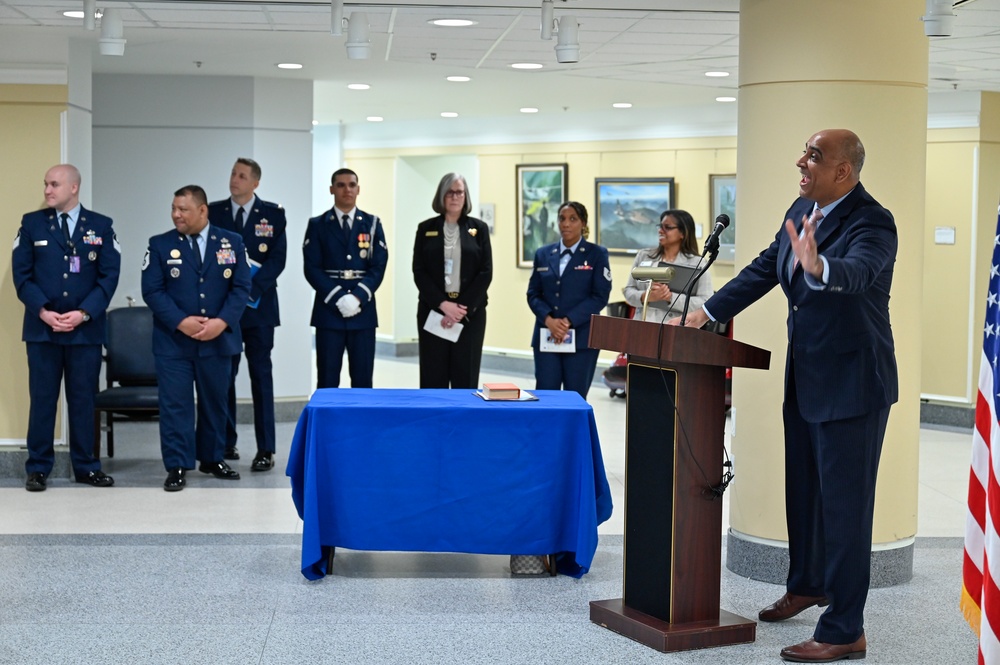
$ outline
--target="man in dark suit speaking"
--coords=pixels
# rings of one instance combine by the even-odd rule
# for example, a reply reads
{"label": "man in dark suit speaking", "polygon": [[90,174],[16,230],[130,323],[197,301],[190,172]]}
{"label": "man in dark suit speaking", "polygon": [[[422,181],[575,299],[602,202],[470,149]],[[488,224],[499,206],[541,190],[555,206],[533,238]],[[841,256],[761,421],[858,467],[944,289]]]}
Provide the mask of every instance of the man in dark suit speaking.
{"label": "man in dark suit speaking", "polygon": [[786,374],[783,416],[785,435],[785,495],[790,564],[785,596],[759,613],[762,621],[785,620],[814,605],[827,606],[810,640],[782,649],[781,657],[794,662],[818,662],[863,657],[867,648],[862,618],[870,581],[870,555],[877,469],[890,407],[897,399],[897,374],[888,308],[897,241],[893,216],[867,193],[859,180],[866,152],[859,138],[850,130],[836,129],[814,133],[796,164],[801,171],[800,196],[785,214],[786,220],[771,245],[686,321],[687,326],[700,327],[710,318],[726,322],[779,284],[788,299]]}

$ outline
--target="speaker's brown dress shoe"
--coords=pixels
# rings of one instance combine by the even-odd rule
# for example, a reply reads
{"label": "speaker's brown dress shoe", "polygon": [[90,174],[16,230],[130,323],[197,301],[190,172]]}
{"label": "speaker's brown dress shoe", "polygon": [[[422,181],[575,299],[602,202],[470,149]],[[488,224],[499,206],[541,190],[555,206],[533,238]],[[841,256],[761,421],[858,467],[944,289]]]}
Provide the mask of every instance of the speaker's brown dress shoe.
{"label": "speaker's brown dress shoe", "polygon": [[789,593],[785,593],[782,597],[759,613],[759,620],[766,622],[774,622],[786,620],[813,606],[826,607],[829,603],[828,599],[824,597],[801,596]]}
{"label": "speaker's brown dress shoe", "polygon": [[861,637],[852,644],[831,644],[819,642],[813,639],[785,648],[779,653],[783,660],[792,662],[809,663],[824,663],[845,660],[863,659],[866,655],[866,638],[863,632]]}

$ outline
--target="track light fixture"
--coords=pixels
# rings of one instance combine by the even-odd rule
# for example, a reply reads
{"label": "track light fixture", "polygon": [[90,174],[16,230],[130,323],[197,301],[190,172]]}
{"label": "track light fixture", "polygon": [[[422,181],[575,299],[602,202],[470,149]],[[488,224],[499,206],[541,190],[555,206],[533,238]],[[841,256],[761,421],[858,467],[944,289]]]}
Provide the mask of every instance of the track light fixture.
{"label": "track light fixture", "polygon": [[96,0],[83,0],[84,22],[84,27],[86,30],[93,31],[96,27]]}
{"label": "track light fixture", "polygon": [[123,56],[125,48],[126,41],[123,37],[123,22],[120,9],[114,8],[109,8],[104,11],[101,22],[101,35],[99,41],[99,50],[101,55]]}
{"label": "track light fixture", "polygon": [[544,40],[551,40],[553,35],[554,11],[553,0],[542,0],[541,9],[540,38]]}
{"label": "track light fixture", "polygon": [[558,22],[558,40],[555,49],[558,63],[575,63],[579,61],[580,57],[580,48],[578,36],[579,32],[579,23],[575,16],[565,15]]}
{"label": "track light fixture", "polygon": [[343,0],[331,0],[331,34],[335,36],[341,36],[343,33],[343,28],[344,18],[343,14],[344,10],[344,4]]}
{"label": "track light fixture", "polygon": [[354,60],[365,59],[369,59],[371,50],[370,27],[366,12],[353,12],[348,20],[348,32],[346,44],[348,59]]}

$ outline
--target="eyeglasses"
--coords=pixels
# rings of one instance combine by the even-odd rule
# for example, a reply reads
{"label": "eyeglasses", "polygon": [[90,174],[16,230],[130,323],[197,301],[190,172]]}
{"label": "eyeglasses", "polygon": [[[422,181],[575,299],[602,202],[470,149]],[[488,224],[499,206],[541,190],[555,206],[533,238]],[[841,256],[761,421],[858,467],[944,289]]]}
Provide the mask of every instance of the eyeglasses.
{"label": "eyeglasses", "polygon": [[664,232],[668,232],[672,230],[680,228],[678,225],[675,225],[661,224],[660,227]]}
{"label": "eyeglasses", "polygon": [[449,190],[445,193],[445,197],[458,198],[464,198],[465,194],[464,190],[459,191],[453,190]]}

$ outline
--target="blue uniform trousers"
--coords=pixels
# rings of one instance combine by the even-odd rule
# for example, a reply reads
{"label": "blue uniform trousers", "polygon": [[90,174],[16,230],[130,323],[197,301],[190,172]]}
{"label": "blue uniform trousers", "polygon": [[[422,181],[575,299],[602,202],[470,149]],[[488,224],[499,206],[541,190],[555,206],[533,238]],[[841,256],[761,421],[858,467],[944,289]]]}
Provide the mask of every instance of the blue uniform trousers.
{"label": "blue uniform trousers", "polygon": [[802,418],[796,396],[793,367],[789,369],[783,416],[785,437],[785,494],[790,563],[787,587],[789,593],[808,596],[826,596],[831,602],[818,621],[814,634],[816,640],[824,643],[847,644],[858,640],[863,630],[863,611],[869,589],[871,545],[877,470],[889,412],[889,407],[853,418],[811,424]]}
{"label": "blue uniform trousers", "polygon": [[75,476],[80,477],[101,468],[100,461],[93,457],[94,415],[94,399],[98,386],[101,363],[101,344],[62,345],[45,342],[27,342],[26,347],[29,371],[29,421],[27,437],[28,458],[25,465],[26,473],[51,473],[55,459],[53,437],[58,399],[61,384],[65,375],[71,461]]}
{"label": "blue uniform trousers", "polygon": [[[274,344],[274,328],[267,325],[241,329],[251,386],[256,444],[258,453],[276,453],[274,389],[271,354]],[[226,438],[226,446],[235,448],[237,444],[236,419],[237,408],[235,382],[239,370],[241,354],[232,356],[232,371],[228,399]]]}
{"label": "blue uniform trousers", "polygon": [[[167,470],[176,468],[193,469],[196,461],[207,463],[222,461],[225,445],[227,398],[233,359],[227,355],[196,357],[165,357],[158,354],[155,358],[159,385],[160,429],[161,448],[164,465]],[[194,393],[197,388],[197,421]]]}
{"label": "blue uniform trousers", "polygon": [[316,328],[317,376],[317,388],[339,388],[344,353],[346,348],[348,358],[351,386],[355,388],[373,388],[373,379],[375,348],[375,327],[354,330],[346,329]]}
{"label": "blue uniform trousers", "polygon": [[569,390],[576,391],[585,399],[592,383],[599,354],[599,349],[577,348],[576,353],[564,353],[542,352],[536,347],[534,351],[536,390]]}

